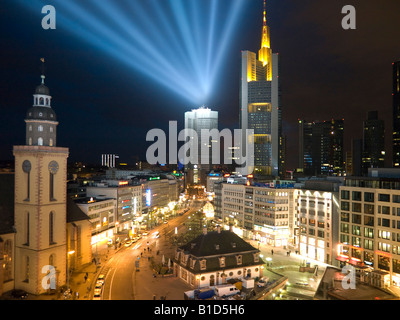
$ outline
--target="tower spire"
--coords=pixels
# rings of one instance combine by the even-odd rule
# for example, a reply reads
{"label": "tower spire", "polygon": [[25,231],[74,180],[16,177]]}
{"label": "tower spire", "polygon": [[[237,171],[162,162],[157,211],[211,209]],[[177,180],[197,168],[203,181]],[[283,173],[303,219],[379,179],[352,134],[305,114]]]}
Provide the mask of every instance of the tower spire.
{"label": "tower spire", "polygon": [[45,60],[46,59],[42,58],[39,60],[42,62],[41,67],[41,74],[42,84],[44,84],[45,78]]}
{"label": "tower spire", "polygon": [[270,30],[268,24],[267,26],[266,9],[266,0],[263,0],[263,20],[262,37],[261,48],[259,51],[259,61],[261,61],[262,62],[264,67],[266,67],[266,79],[271,82],[272,76],[271,62],[272,58],[272,51],[270,45]]}

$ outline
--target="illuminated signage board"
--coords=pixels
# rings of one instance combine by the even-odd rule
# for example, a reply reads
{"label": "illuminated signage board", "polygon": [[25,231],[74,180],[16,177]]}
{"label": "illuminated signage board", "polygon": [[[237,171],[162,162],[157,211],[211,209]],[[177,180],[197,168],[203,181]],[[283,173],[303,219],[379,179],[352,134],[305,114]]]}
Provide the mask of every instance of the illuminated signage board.
{"label": "illuminated signage board", "polygon": [[150,207],[151,205],[151,189],[147,189],[146,192],[146,206]]}

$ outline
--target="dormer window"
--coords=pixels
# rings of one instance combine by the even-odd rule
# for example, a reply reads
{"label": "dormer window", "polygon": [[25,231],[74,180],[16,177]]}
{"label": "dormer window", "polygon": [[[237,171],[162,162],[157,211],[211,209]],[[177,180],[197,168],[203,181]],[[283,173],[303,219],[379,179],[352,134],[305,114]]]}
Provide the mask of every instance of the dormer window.
{"label": "dormer window", "polygon": [[180,252],[178,251],[177,250],[175,257],[176,260],[179,260],[179,256]]}
{"label": "dormer window", "polygon": [[208,262],[204,259],[200,261],[200,269],[202,270],[206,270],[206,262]]}
{"label": "dormer window", "polygon": [[221,249],[220,248],[219,244],[215,244],[215,249],[217,250]]}
{"label": "dormer window", "polygon": [[190,261],[190,266],[193,270],[194,268],[196,263],[196,259],[191,258]]}
{"label": "dormer window", "polygon": [[242,263],[242,255],[236,255],[236,259],[237,265],[241,265]]}
{"label": "dormer window", "polygon": [[259,262],[259,254],[258,253],[254,253],[253,255],[254,259],[254,262]]}
{"label": "dormer window", "polygon": [[232,244],[231,242],[232,248],[236,248],[236,243],[233,242]]}
{"label": "dormer window", "polygon": [[219,260],[220,267],[223,268],[225,267],[225,257],[220,257]]}

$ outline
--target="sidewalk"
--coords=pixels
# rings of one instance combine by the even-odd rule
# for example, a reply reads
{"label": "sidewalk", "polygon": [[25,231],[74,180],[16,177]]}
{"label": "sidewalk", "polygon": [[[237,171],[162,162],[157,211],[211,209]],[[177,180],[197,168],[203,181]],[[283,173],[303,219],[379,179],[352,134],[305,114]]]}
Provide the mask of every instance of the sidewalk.
{"label": "sidewalk", "polygon": [[[258,241],[248,240],[246,241],[256,248],[259,248],[262,258],[268,267],[264,269],[264,275],[273,279],[275,279],[279,276],[277,274],[288,277],[288,281],[292,284],[301,283],[307,283],[312,290],[316,290],[325,270],[327,265],[324,263],[319,262],[297,254],[292,250],[289,256],[287,253],[290,249],[285,249],[271,246],[266,244],[260,243],[259,247]],[[310,267],[318,266],[317,277],[312,273],[299,271],[299,267],[305,265],[306,263],[310,263]]]}

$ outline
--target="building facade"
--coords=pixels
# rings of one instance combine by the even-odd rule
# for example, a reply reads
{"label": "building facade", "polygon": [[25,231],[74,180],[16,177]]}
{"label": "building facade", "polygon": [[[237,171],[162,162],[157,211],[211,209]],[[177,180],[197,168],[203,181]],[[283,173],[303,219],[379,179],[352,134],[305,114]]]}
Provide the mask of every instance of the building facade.
{"label": "building facade", "polygon": [[338,224],[339,212],[338,191],[321,191],[309,189],[296,189],[294,198],[296,203],[296,221],[298,221],[298,232],[295,232],[295,241],[298,252],[303,256],[323,263],[330,264],[336,263],[336,246],[338,242]]}
{"label": "building facade", "polygon": [[385,130],[384,121],[378,118],[378,111],[370,111],[367,116],[367,120],[364,121],[363,130],[363,156],[362,160],[363,174],[367,176],[369,168],[385,168]]}
{"label": "building facade", "polygon": [[[212,145],[220,142],[218,140],[214,140],[209,136],[206,141],[202,141],[202,130],[206,130],[209,131],[214,129],[218,130],[218,112],[204,107],[200,108],[185,113],[185,130],[188,130],[188,141],[193,141],[193,148],[196,148],[197,156],[193,150],[189,151],[195,154],[185,154],[186,158],[184,160],[185,166],[186,182],[187,186],[200,184],[205,185],[206,181],[207,173],[211,171],[213,164],[220,164],[219,158],[217,163],[213,163],[212,153],[213,149]],[[194,133],[197,136],[193,136]]]}
{"label": "building facade", "polygon": [[393,132],[392,141],[393,159],[392,164],[393,162],[393,167],[400,167],[400,60],[392,63],[392,76],[393,74],[392,83],[393,109],[393,124],[392,128]]}
{"label": "building facade", "polygon": [[205,229],[203,234],[183,246],[179,247],[176,251],[174,259],[174,272],[177,277],[194,288],[212,287],[219,285],[226,284],[229,279],[258,278],[262,277],[264,263],[260,256],[259,250],[253,247],[231,231],[222,230],[219,226],[216,231],[207,232]]}
{"label": "building facade", "polygon": [[365,178],[351,178],[346,180],[346,185],[340,188],[340,222],[338,252],[338,259],[342,265],[350,264],[356,267],[362,275],[366,271],[378,271],[383,274],[385,285],[391,285],[400,286],[400,178],[371,177]]}

